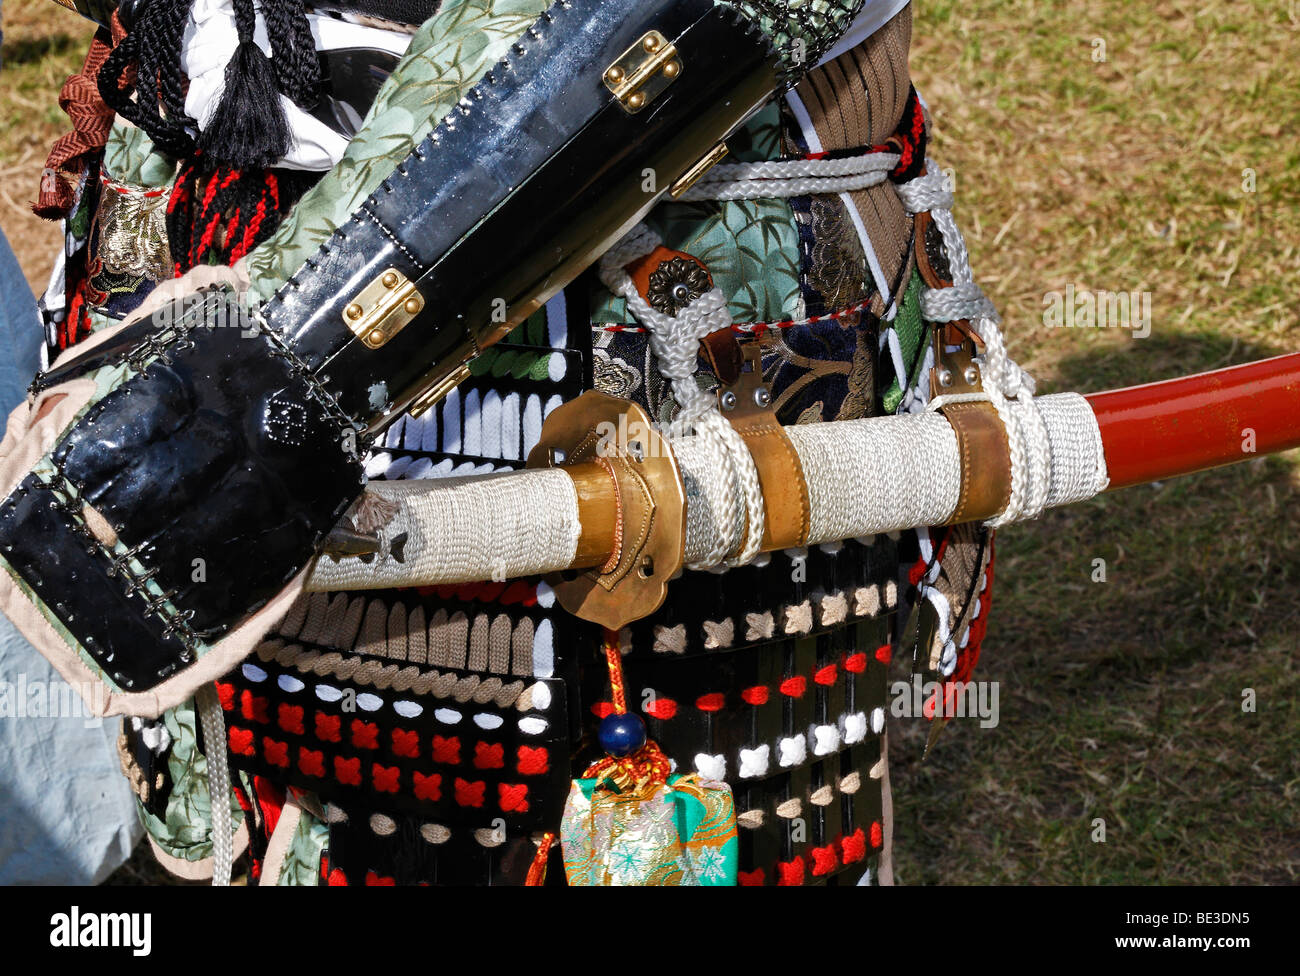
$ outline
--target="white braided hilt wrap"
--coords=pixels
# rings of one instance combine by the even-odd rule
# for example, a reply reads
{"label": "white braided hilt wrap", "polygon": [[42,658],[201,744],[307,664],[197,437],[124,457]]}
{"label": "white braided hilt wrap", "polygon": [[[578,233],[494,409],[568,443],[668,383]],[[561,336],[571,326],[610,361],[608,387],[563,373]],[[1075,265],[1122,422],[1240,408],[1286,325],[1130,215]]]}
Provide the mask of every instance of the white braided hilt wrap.
{"label": "white braided hilt wrap", "polygon": [[934,412],[849,421],[785,427],[803,469],[810,500],[809,545],[872,535],[879,532],[943,523],[956,509],[960,495],[962,474],[956,435],[947,420]]}
{"label": "white braided hilt wrap", "polygon": [[393,539],[404,533],[407,537],[402,562],[387,557],[368,564],[354,558],[333,559],[319,556],[306,588],[310,591],[362,589],[510,579],[567,568],[575,557],[580,534],[578,500],[572,479],[560,469],[542,468],[476,477],[431,480],[371,482],[365,491],[396,505],[396,514],[379,531],[382,552],[388,553]]}

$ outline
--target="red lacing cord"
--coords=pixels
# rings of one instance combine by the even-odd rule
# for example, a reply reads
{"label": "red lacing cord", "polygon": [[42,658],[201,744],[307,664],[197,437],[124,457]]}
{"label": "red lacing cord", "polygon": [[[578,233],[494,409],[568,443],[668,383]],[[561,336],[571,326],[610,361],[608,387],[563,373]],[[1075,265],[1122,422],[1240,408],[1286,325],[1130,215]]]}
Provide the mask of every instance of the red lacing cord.
{"label": "red lacing cord", "polygon": [[287,197],[282,181],[285,177],[270,170],[243,171],[222,166],[209,170],[200,153],[180,167],[167,206],[167,227],[176,277],[197,265],[213,263],[233,265],[273,233],[284,213],[293,202],[293,193]]}

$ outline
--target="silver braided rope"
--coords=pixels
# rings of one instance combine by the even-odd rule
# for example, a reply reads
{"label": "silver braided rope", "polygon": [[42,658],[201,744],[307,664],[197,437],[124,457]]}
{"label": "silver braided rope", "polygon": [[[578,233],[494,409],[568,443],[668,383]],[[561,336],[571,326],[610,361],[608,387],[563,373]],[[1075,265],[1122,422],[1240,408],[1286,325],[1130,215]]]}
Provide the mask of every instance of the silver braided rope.
{"label": "silver braided rope", "polygon": [[685,201],[751,200],[761,198],[784,198],[817,194],[851,192],[882,184],[899,161],[897,153],[867,153],[838,159],[825,159],[747,162],[715,165],[678,199]]}

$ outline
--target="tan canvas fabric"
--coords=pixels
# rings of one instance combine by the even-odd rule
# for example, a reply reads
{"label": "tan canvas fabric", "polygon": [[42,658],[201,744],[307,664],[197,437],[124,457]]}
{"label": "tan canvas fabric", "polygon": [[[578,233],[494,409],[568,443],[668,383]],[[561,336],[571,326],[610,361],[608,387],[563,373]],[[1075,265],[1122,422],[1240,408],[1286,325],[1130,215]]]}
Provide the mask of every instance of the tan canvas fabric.
{"label": "tan canvas fabric", "polygon": [[283,865],[295,832],[301,819],[302,811],[296,800],[291,795],[283,806],[274,831],[269,839],[259,880],[259,886],[274,886],[278,885]]}

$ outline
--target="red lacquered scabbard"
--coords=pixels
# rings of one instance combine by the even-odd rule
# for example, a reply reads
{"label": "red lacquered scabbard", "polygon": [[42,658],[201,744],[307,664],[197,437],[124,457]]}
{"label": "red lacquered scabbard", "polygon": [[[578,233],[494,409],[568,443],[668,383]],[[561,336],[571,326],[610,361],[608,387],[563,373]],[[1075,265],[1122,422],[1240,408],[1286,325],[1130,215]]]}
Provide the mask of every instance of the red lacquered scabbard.
{"label": "red lacquered scabbard", "polygon": [[1300,352],[1197,375],[1086,396],[1095,413],[1101,435],[1112,489],[1186,474],[1300,446]]}

